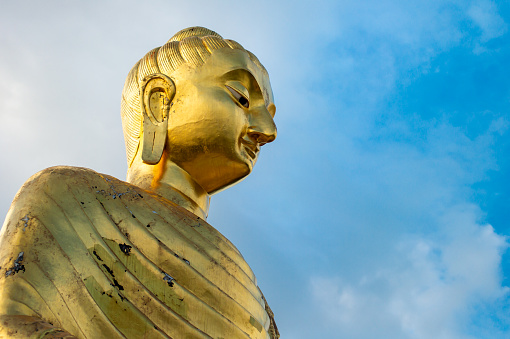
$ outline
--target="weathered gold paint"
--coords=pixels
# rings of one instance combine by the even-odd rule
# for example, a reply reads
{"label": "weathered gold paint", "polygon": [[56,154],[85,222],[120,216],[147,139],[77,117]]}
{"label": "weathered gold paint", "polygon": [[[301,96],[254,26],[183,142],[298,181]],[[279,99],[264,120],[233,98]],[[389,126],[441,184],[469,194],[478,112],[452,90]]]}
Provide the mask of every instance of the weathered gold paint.
{"label": "weathered gold paint", "polygon": [[273,315],[257,285],[254,274],[235,246],[205,221],[208,212],[210,196],[240,181],[252,171],[261,146],[276,139],[276,127],[273,121],[275,106],[267,72],[254,56],[235,42],[223,39],[213,32],[199,27],[181,31],[165,45],[148,53],[130,72],[123,92],[122,111],[129,167],[126,182],[83,168],[53,167],[36,174],[25,183],[14,200],[1,231],[0,250],[0,338],[279,338]]}

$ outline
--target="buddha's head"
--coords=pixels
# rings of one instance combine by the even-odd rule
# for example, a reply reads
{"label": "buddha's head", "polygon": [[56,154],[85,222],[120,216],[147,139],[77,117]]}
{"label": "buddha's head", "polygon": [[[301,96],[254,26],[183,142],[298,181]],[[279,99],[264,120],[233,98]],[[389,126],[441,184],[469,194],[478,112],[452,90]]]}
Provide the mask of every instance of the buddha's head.
{"label": "buddha's head", "polygon": [[224,39],[213,31],[200,27],[192,27],[179,32],[164,45],[149,52],[133,67],[127,78],[122,96],[121,112],[126,148],[128,166],[157,166],[169,161],[183,169],[210,195],[236,183],[251,173],[261,146],[274,140],[276,136],[276,127],[273,120],[275,108],[272,92],[267,72],[255,56],[235,41]]}

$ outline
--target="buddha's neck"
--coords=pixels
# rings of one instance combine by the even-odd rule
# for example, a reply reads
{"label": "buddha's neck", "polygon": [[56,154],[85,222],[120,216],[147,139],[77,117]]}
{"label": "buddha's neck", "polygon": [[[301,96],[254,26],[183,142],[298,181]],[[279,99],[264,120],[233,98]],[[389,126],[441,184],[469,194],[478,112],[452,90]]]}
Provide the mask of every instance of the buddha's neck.
{"label": "buddha's neck", "polygon": [[166,160],[163,165],[154,165],[141,164],[133,166],[128,172],[128,176],[127,181],[137,186],[157,194],[171,201],[184,208],[205,220],[208,214],[210,199],[210,195],[199,185],[192,179],[188,173],[174,163]]}

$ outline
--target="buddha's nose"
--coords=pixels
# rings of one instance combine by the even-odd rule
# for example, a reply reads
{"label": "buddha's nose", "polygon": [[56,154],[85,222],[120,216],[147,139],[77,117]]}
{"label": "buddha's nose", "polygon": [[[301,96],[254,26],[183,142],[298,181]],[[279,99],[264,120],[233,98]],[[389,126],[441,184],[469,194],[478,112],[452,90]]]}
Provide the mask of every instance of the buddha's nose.
{"label": "buddha's nose", "polygon": [[261,146],[267,143],[269,143],[275,140],[277,133],[277,129],[273,119],[269,112],[265,107],[260,109],[256,110],[250,114],[250,120],[249,118],[250,125],[248,129],[247,133],[250,138],[255,141]]}

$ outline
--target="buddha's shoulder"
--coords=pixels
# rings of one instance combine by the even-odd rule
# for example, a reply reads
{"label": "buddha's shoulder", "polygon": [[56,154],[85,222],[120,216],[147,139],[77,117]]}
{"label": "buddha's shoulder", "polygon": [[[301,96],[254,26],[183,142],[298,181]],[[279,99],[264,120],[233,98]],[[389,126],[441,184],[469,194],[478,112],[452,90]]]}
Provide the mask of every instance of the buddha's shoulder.
{"label": "buddha's shoulder", "polygon": [[[29,213],[42,212],[57,208],[73,208],[74,205],[79,204],[80,196],[103,190],[103,191],[110,190],[113,184],[120,189],[123,186],[132,186],[127,183],[110,176],[105,175],[86,168],[63,166],[57,166],[45,169],[35,174],[27,180],[17,193],[12,203],[8,214],[6,220],[12,217],[12,213],[18,214]],[[57,200],[66,204],[60,204],[53,203]]]}
{"label": "buddha's shoulder", "polygon": [[[169,213],[185,216],[191,213],[160,196],[129,183],[108,175],[86,168],[63,166],[57,166],[48,168],[37,173],[28,179],[18,192],[12,203],[8,216],[17,210],[17,214],[43,212],[52,211],[58,209],[65,211],[87,207],[88,203],[98,204],[105,208],[109,206],[115,209],[120,206],[123,210],[133,205],[141,205],[141,208],[148,210],[147,204],[157,204],[163,206],[163,210]],[[155,213],[150,209],[150,213]]]}
{"label": "buddha's shoulder", "polygon": [[86,168],[66,166],[54,166],[56,167],[51,167],[38,172],[29,178],[22,187],[20,191],[27,190],[36,190],[49,187],[62,187],[69,184],[78,184],[76,185],[84,184],[91,181],[101,181],[106,176],[90,169]]}
{"label": "buddha's shoulder", "polygon": [[18,192],[12,204],[17,203],[19,199],[29,197],[36,198],[42,195],[53,194],[65,195],[70,194],[84,190],[96,189],[100,187],[108,187],[110,183],[115,182],[115,186],[129,186],[131,185],[108,175],[102,174],[87,168],[64,166],[55,166],[43,170],[35,174],[27,180]]}
{"label": "buddha's shoulder", "polygon": [[35,229],[44,223],[46,228],[59,227],[58,219],[73,222],[78,212],[90,207],[102,207],[101,200],[107,200],[109,204],[119,204],[119,199],[115,199],[118,192],[134,191],[134,186],[128,183],[107,175],[85,168],[65,166],[57,166],[45,169],[31,176],[20,189],[16,195],[5,219],[2,231],[7,233],[25,229],[29,225]]}
{"label": "buddha's shoulder", "polygon": [[196,220],[196,216],[190,212],[170,201],[154,193],[108,175],[102,174],[86,168],[59,166],[45,169],[33,175],[22,187],[17,194],[12,203],[4,223],[9,228],[24,225],[25,218],[34,218],[44,223],[49,227],[58,226],[57,220],[67,220],[72,223],[77,220],[93,219],[99,215],[108,215],[111,220],[121,220],[125,218],[125,213],[129,217],[145,219],[152,219],[159,215],[165,216],[167,221],[178,223],[183,220]]}

